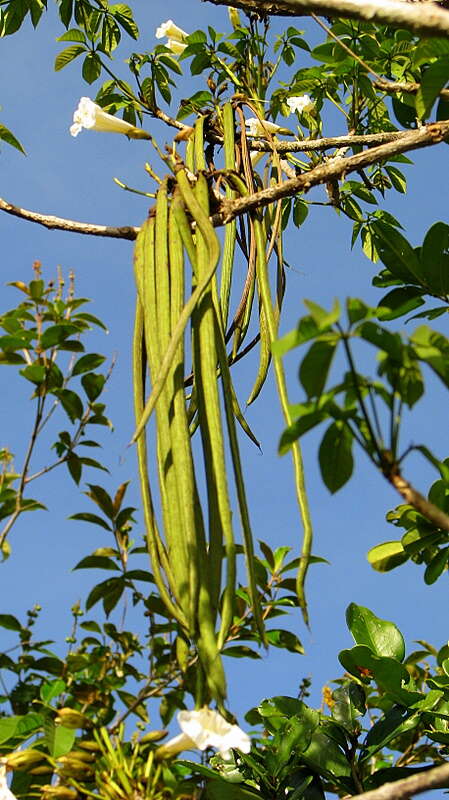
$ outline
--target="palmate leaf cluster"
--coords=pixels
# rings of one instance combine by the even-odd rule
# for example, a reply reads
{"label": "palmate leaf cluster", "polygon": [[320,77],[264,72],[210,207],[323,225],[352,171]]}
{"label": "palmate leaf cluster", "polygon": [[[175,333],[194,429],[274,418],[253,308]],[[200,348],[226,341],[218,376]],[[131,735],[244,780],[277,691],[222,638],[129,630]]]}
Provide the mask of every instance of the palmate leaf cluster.
{"label": "palmate leaf cluster", "polygon": [[[449,743],[449,650],[420,642],[421,649],[407,655],[399,628],[352,602],[346,620],[356,645],[339,653],[343,676],[325,690],[322,710],[307,706],[308,682],[299,686],[298,697],[270,696],[245,715],[255,743],[249,755],[234,751],[231,764],[217,756],[207,764],[160,759],[157,747],[167,733],[150,724],[148,702],[156,697],[161,725],[169,725],[177,710],[217,699],[224,714],[225,688],[216,693],[208,677],[221,657],[260,659],[267,644],[301,655],[304,648],[296,635],[276,619],[300,608],[308,619],[303,585],[308,565],[324,560],[311,555],[311,537],[305,537],[301,558],[260,541],[257,555],[248,544],[225,544],[215,533],[223,524],[210,469],[216,449],[206,420],[204,397],[204,341],[211,332],[215,348],[208,375],[222,378],[234,466],[238,461],[233,436],[234,417],[253,440],[234,397],[228,367],[258,344],[259,367],[248,403],[256,399],[273,364],[286,423],[278,449],[295,453],[297,487],[301,482],[299,439],[311,429],[325,424],[318,455],[323,483],[333,494],[351,479],[357,447],[406,500],[386,518],[405,534],[372,549],[367,558],[381,572],[410,560],[425,565],[424,580],[430,584],[446,571],[449,561],[449,470],[447,459],[434,455],[424,443],[401,442],[402,418],[421,401],[430,372],[448,389],[448,337],[428,323],[445,317],[448,306],[449,226],[436,221],[418,246],[407,241],[400,222],[382,207],[388,191],[406,194],[407,155],[394,153],[313,193],[304,191],[227,224],[219,280],[211,279],[190,316],[181,311],[190,322],[194,365],[190,376],[179,353],[179,318],[173,318],[172,330],[148,329],[158,317],[148,305],[148,270],[164,247],[164,264],[190,261],[189,284],[200,285],[215,239],[210,219],[223,202],[246,196],[363,149],[358,137],[418,129],[426,120],[448,120],[449,44],[443,39],[421,40],[408,30],[340,19],[329,20],[323,42],[313,47],[293,24],[272,42],[268,20],[254,15],[233,17],[227,34],[212,29],[187,32],[178,56],[165,44],[130,53],[119,75],[112,59],[117,47],[140,41],[131,6],[99,0],[63,0],[57,5],[63,29],[56,71],[76,62],[87,85],[103,79],[94,101],[136,126],[150,116],[180,133],[167,155],[157,148],[161,168],[171,173],[162,179],[147,165],[156,185],[156,210],[142,227],[137,258],[139,299],[146,315],[137,353],[140,366],[147,358],[166,411],[158,433],[175,414],[163,356],[151,348],[158,338],[182,367],[177,379],[186,409],[189,441],[200,429],[208,483],[209,539],[201,542],[205,555],[216,563],[247,562],[247,578],[215,582],[214,614],[223,620],[217,639],[205,645],[194,591],[187,622],[167,556],[176,538],[148,535],[157,513],[146,513],[144,535],[136,522],[138,510],[126,504],[127,482],[110,494],[102,484],[88,482],[85,495],[91,503],[70,518],[99,528],[105,540],[73,568],[102,570],[107,576],[92,586],[83,604],[72,607],[73,624],[63,656],[58,642],[38,640],[35,632],[41,608],[32,608],[23,623],[12,613],[0,614],[0,626],[18,639],[0,654],[4,686],[0,709],[0,753],[13,773],[12,791],[20,798],[166,798],[205,795],[212,800],[249,800],[253,797],[317,800],[328,792],[353,795],[446,761]],[[85,299],[43,281],[38,264],[31,283],[14,282],[25,299],[1,317],[0,362],[32,385],[35,417],[31,425],[31,444],[20,465],[6,448],[0,451],[1,548],[7,559],[11,529],[22,513],[43,507],[28,495],[28,483],[65,464],[77,486],[90,469],[107,470],[103,462],[83,454],[101,443],[85,436],[90,425],[110,426],[101,396],[110,373],[99,372],[106,359],[84,344],[89,327],[105,325],[83,309]],[[310,299],[296,329],[275,343],[285,288],[284,230],[302,225],[316,202],[352,223],[351,247],[361,245],[367,258],[382,267],[372,284],[382,291],[376,308],[352,297],[328,311]],[[325,147],[283,150],[281,160],[272,137],[245,136],[245,115],[273,121],[302,139],[347,134],[344,150]],[[14,35],[29,15],[35,27],[47,8],[41,0],[7,0],[0,6],[0,35]],[[425,498],[404,476],[410,451],[417,451],[440,472]],[[283,354],[306,344],[299,371],[301,397],[296,404],[288,400],[282,368]],[[232,317],[230,306],[232,265],[236,249],[249,269],[240,304]],[[53,436],[54,463],[34,467],[37,438],[63,417],[63,428]],[[173,451],[158,442],[157,464],[162,506],[167,500]],[[184,231],[181,252],[166,223],[181,196]],[[286,100],[308,94],[312,109],[292,117]],[[361,348],[376,354],[375,379],[358,363]],[[176,91],[177,77],[190,72],[192,94],[182,99]],[[392,328],[402,317],[419,321],[406,337]],[[277,272],[272,301],[267,266],[273,253]],[[159,250],[151,251],[144,235],[155,223]],[[21,150],[19,140],[2,124],[0,139]],[[138,635],[129,619],[130,610],[141,619]],[[138,420],[146,399],[143,380]],[[206,331],[201,322],[208,313],[213,321]],[[237,492],[243,485],[236,469]]]}

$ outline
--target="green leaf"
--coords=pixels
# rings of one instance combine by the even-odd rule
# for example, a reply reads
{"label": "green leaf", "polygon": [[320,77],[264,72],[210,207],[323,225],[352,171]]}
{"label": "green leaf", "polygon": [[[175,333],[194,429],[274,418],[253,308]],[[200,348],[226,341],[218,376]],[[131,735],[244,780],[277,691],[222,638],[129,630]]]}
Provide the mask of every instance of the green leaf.
{"label": "green leaf", "polygon": [[103,569],[116,571],[120,569],[115,562],[110,557],[100,556],[91,555],[84,558],[80,561],[77,564],[73,569],[74,570],[90,568]]}
{"label": "green leaf", "polygon": [[332,310],[328,312],[328,311],[312,301],[305,299],[304,303],[309,311],[312,318],[316,324],[321,333],[338,321],[340,314],[340,306],[338,300],[334,300]]}
{"label": "green leaf", "polygon": [[62,51],[56,58],[54,67],[55,71],[59,71],[73,61],[73,60],[86,51],[85,47],[79,44],[74,44]]}
{"label": "green leaf", "polygon": [[109,519],[115,519],[115,510],[111,498],[104,488],[98,485],[88,484],[90,491],[85,493],[96,503]]}
{"label": "green leaf", "polygon": [[308,399],[315,397],[320,397],[324,389],[335,352],[337,342],[334,336],[331,341],[327,340],[320,340],[313,343],[302,361],[299,373],[301,383],[307,394]]}
{"label": "green leaf", "polygon": [[414,712],[398,706],[393,706],[386,714],[371,727],[366,738],[363,749],[360,755],[360,761],[365,761],[388,744],[393,739],[395,739],[405,732],[412,730],[419,724],[420,716]]}
{"label": "green leaf", "polygon": [[272,349],[273,355],[278,356],[282,356],[290,350],[311,339],[316,337],[320,333],[320,329],[315,321],[310,315],[301,319],[298,324],[297,329],[293,330],[286,334],[280,339],[273,342]]}
{"label": "green leaf", "polygon": [[22,631],[22,626],[15,616],[8,614],[0,614],[0,627],[10,630],[18,632]]}
{"label": "green leaf", "polygon": [[249,647],[245,645],[236,645],[234,646],[227,647],[222,650],[222,654],[236,658],[240,658],[261,659],[261,656],[256,651]]}
{"label": "green leaf", "polygon": [[19,141],[7,127],[0,123],[0,140],[3,141],[16,149],[23,154],[26,155],[26,152],[22,145]]}
{"label": "green leaf", "polygon": [[81,357],[75,364],[72,371],[72,375],[74,376],[91,371],[97,368],[105,361],[105,357],[99,354],[91,353],[92,354],[87,354]]}
{"label": "green leaf", "polygon": [[449,556],[449,549],[448,547],[440,549],[427,566],[424,575],[424,582],[429,585],[434,583],[440,576],[447,567]]}
{"label": "green leaf", "polygon": [[98,56],[94,53],[89,53],[84,60],[82,70],[82,75],[84,79],[88,84],[92,84],[96,80],[99,78],[102,69],[101,62]]}
{"label": "green leaf", "polygon": [[396,167],[386,166],[385,170],[389,177],[391,182],[394,189],[400,193],[405,194],[407,190],[407,184],[406,179],[402,172],[398,169]]}
{"label": "green leaf", "polygon": [[323,730],[320,727],[313,735],[312,740],[308,748],[302,755],[302,760],[311,767],[332,780],[339,777],[350,776],[351,770],[348,760],[343,752],[336,742]]}
{"label": "green leaf", "polygon": [[57,37],[56,41],[61,42],[68,41],[81,43],[86,43],[86,39],[85,35],[83,31],[79,29],[70,29],[63,34],[59,37]]}
{"label": "green leaf", "polygon": [[0,718],[0,744],[7,741],[15,736],[17,731],[18,725],[22,717],[16,716],[12,716],[5,718]]}
{"label": "green leaf", "polygon": [[377,571],[382,572],[387,572],[406,562],[409,557],[405,551],[400,541],[389,541],[378,545],[370,549],[367,554],[367,558],[372,567]]}
{"label": "green leaf", "polygon": [[48,683],[44,683],[40,688],[40,698],[45,704],[49,704],[51,701],[53,699],[61,694],[66,691],[66,684],[62,679],[57,679]]}
{"label": "green leaf", "polygon": [[81,383],[89,401],[92,403],[97,399],[102,392],[106,381],[106,379],[104,375],[93,373],[86,373],[81,379]]}
{"label": "green leaf", "polygon": [[67,457],[67,461],[66,461],[69,472],[76,485],[79,485],[82,473],[82,462],[80,458],[72,453]]}
{"label": "green leaf", "polygon": [[312,429],[322,422],[328,416],[326,411],[313,411],[302,415],[290,426],[282,433],[278,449],[279,455],[285,455],[291,448],[295,441],[308,431]]}
{"label": "green leaf", "polygon": [[59,400],[66,413],[71,421],[74,422],[78,419],[81,419],[83,415],[83,405],[81,399],[74,391],[66,389],[59,390],[56,390],[54,393]]}
{"label": "green leaf", "polygon": [[392,333],[376,323],[368,320],[358,327],[357,332],[364,340],[374,345],[375,347],[384,351],[393,359],[399,362],[402,361],[403,347],[400,335],[397,333]]}
{"label": "green leaf", "polygon": [[44,330],[40,339],[40,345],[43,350],[46,350],[56,345],[62,344],[64,342],[73,334],[78,332],[77,325],[67,324],[58,324],[50,326]]}
{"label": "green leaf", "polygon": [[100,517],[94,514],[87,512],[81,512],[76,514],[69,517],[70,519],[89,522],[93,524],[99,525],[108,531],[112,531],[112,528]]}
{"label": "green leaf", "polygon": [[352,474],[354,465],[352,450],[353,437],[342,421],[334,421],[327,430],[324,435],[319,448],[319,461],[322,478],[325,485],[332,494],[339,490],[350,478]]}
{"label": "green leaf", "polygon": [[417,254],[402,234],[394,227],[381,222],[376,222],[372,224],[371,228],[375,241],[376,248],[382,261],[393,275],[408,283],[417,283],[421,284],[421,269]]}
{"label": "green leaf", "polygon": [[46,374],[46,370],[45,366],[37,364],[32,364],[20,370],[20,374],[28,380],[38,385],[42,383],[45,379]]}
{"label": "green leaf", "polygon": [[446,296],[449,292],[449,225],[442,222],[436,222],[427,232],[421,249],[420,256],[423,272],[430,291],[437,296]]}
{"label": "green leaf", "polygon": [[443,56],[426,68],[422,75],[420,87],[416,95],[415,101],[417,114],[420,119],[424,119],[429,116],[432,107],[440,91],[446,84],[449,79],[449,56]]}
{"label": "green leaf", "polygon": [[268,642],[273,646],[287,650],[290,652],[304,654],[304,649],[298,637],[293,633],[289,631],[281,629],[274,630],[270,630],[266,631],[266,637]]}
{"label": "green leaf", "polygon": [[350,681],[334,690],[331,697],[334,701],[331,711],[333,719],[344,727],[348,731],[351,736],[357,736],[360,731],[359,717],[364,715],[366,711],[366,702],[365,693],[362,687],[357,683]]}
{"label": "green leaf", "polygon": [[66,727],[62,725],[55,725],[53,721],[47,718],[45,728],[45,740],[51,757],[57,759],[66,754],[72,750],[76,737],[77,732],[76,729]]}
{"label": "green leaf", "polygon": [[346,616],[347,625],[357,644],[369,647],[375,655],[393,658],[399,661],[403,661],[405,654],[405,644],[402,634],[394,623],[381,619],[366,607],[352,603],[347,607]]}
{"label": "green leaf", "polygon": [[86,611],[93,607],[96,603],[102,600],[105,613],[107,617],[117,604],[121,597],[125,588],[125,579],[121,578],[110,578],[95,586],[90,593],[86,601]]}
{"label": "green leaf", "polygon": [[423,293],[422,289],[417,288],[410,286],[393,289],[389,292],[379,301],[378,308],[378,315],[380,320],[390,321],[406,314],[412,311],[416,308],[424,304]]}

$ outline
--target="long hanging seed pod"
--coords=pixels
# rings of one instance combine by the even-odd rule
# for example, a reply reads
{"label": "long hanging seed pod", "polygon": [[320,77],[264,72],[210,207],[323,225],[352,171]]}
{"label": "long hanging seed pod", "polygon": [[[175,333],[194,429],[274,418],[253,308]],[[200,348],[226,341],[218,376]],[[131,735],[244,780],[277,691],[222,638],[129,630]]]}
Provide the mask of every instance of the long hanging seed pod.
{"label": "long hanging seed pod", "polygon": [[[143,224],[136,243],[135,256],[134,260],[136,281],[138,292],[135,323],[133,349],[133,365],[135,409],[136,421],[142,417],[144,404],[144,371],[146,367],[146,355],[144,359],[144,310],[145,296],[144,285],[146,280],[148,261],[154,258],[154,219],[149,219]],[[187,629],[187,621],[177,602],[171,597],[163,577],[162,569],[170,579],[170,569],[164,546],[158,532],[149,482],[146,437],[145,432],[137,442],[138,463],[145,521],[147,542],[155,581],[162,599],[167,609],[182,626]]]}
{"label": "long hanging seed pod", "polygon": [[[172,454],[178,491],[182,535],[185,542],[189,573],[189,607],[188,614],[191,637],[195,636],[198,595],[199,549],[206,553],[206,547],[202,514],[195,477],[184,391],[184,344],[182,338],[174,355],[172,370],[172,382],[168,389],[172,394],[169,412]],[[184,305],[184,268],[183,247],[176,220],[174,206],[177,199],[173,199],[169,214],[169,252],[170,274],[170,301],[171,329],[175,326]]]}
{"label": "long hanging seed pod", "polygon": [[[234,263],[236,236],[236,227],[237,223],[234,218],[225,228],[222,262],[221,272],[220,293],[220,305],[224,329],[226,329],[228,317],[232,276],[232,272]],[[235,169],[235,139],[234,116],[233,109],[231,103],[226,103],[223,108],[223,134],[224,144],[225,166],[226,171]],[[227,183],[226,192],[227,198],[232,199],[236,194]]]}
{"label": "long hanging seed pod", "polygon": [[[305,581],[310,559],[312,544],[313,532],[305,484],[302,456],[298,442],[295,442],[292,452],[294,467],[296,492],[304,528],[302,552],[296,582],[297,593],[304,620],[308,626],[309,621],[305,589]],[[257,278],[271,343],[273,343],[277,337],[278,322],[272,301],[269,281],[267,271],[264,230],[261,221],[255,217],[254,221],[257,245]],[[284,370],[280,358],[274,358],[274,366],[279,397],[286,424],[291,425],[293,421],[291,415]]]}

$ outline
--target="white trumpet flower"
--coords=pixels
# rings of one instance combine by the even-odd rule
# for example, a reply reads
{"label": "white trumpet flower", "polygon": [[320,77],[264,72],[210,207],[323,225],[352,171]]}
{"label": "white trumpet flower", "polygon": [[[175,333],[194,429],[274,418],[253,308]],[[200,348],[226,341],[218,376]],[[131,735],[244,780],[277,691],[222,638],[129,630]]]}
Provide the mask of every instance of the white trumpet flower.
{"label": "white trumpet flower", "polygon": [[172,739],[158,749],[157,754],[159,758],[170,758],[185,750],[192,749],[198,749],[202,751],[209,747],[215,748],[225,760],[230,758],[232,747],[244,753],[249,753],[251,746],[251,741],[247,734],[236,725],[230,725],[217,711],[206,708],[196,711],[180,711],[177,716],[178,722],[183,732]]}
{"label": "white trumpet flower", "polygon": [[300,96],[293,96],[288,98],[286,102],[289,107],[291,113],[295,112],[300,113],[307,112],[313,115],[316,109],[315,104],[307,94]]}
{"label": "white trumpet flower", "polygon": [[18,800],[15,796],[11,791],[8,786],[6,780],[6,764],[4,759],[0,759],[0,800]]}
{"label": "white trumpet flower", "polygon": [[121,119],[107,113],[102,108],[87,97],[81,97],[79,104],[73,115],[73,123],[70,128],[71,135],[75,137],[80,133],[83,128],[95,130],[103,132],[110,132],[124,134],[130,138],[141,139],[150,139],[150,135],[146,132]]}
{"label": "white trumpet flower", "polygon": [[169,19],[158,27],[156,31],[156,38],[160,39],[167,36],[169,40],[174,40],[182,43],[188,34],[176,25],[173,20]]}
{"label": "white trumpet flower", "polygon": [[266,137],[267,133],[274,134],[281,133],[287,135],[292,135],[291,131],[276,124],[265,120],[260,120],[256,118],[250,118],[244,121],[247,128],[247,132],[249,136],[260,137]]}

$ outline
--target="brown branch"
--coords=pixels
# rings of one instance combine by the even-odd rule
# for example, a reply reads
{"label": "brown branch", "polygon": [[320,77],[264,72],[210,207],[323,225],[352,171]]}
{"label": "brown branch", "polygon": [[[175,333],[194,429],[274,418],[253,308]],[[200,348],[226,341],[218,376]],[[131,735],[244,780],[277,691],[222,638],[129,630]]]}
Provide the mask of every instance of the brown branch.
{"label": "brown branch", "polygon": [[430,2],[422,3],[406,3],[401,0],[202,0],[218,6],[224,5],[237,7],[247,12],[258,13],[263,16],[269,15],[276,16],[300,16],[307,15],[313,12],[320,15],[335,16],[361,20],[404,28],[425,36],[440,36],[449,34],[449,13],[445,10]]}
{"label": "brown branch", "polygon": [[352,796],[350,800],[405,800],[418,794],[432,789],[449,787],[449,762],[440,766],[426,770],[398,781],[386,783],[376,789]]}
{"label": "brown branch", "polygon": [[[375,145],[362,152],[348,157],[336,157],[294,178],[247,196],[231,200],[225,199],[220,202],[217,210],[210,219],[216,227],[226,224],[236,217],[252,210],[266,206],[280,199],[308,191],[311,187],[342,178],[348,173],[362,169],[372,164],[389,158],[400,153],[437,144],[449,137],[449,120],[431,123],[413,131],[382,133],[363,136],[342,136],[297,142],[292,145],[286,142],[277,143],[278,152],[296,152],[300,150],[324,150],[333,147],[364,145]],[[63,230],[89,235],[135,240],[139,231],[138,227],[129,226],[115,227],[84,223],[52,216],[45,215],[15,206],[0,198],[0,210],[18,217],[43,225],[48,228]],[[273,148],[269,142],[252,142],[252,149],[269,151]]]}
{"label": "brown branch", "polygon": [[[412,82],[393,82],[381,80],[377,80],[372,84],[377,88],[388,93],[401,92],[415,94],[420,89],[420,84]],[[449,98],[449,89],[442,89],[437,95],[447,101]]]}
{"label": "brown branch", "polygon": [[449,531],[449,516],[443,512],[440,508],[428,500],[418,491],[398,472],[394,472],[390,474],[383,473],[390,483],[399,493],[406,503],[414,508],[430,522],[442,530]]}
{"label": "brown branch", "polygon": [[279,154],[297,152],[322,151],[336,147],[338,148],[346,146],[365,146],[372,147],[391,142],[395,142],[401,140],[410,131],[395,131],[391,132],[386,132],[362,135],[344,135],[332,137],[326,137],[315,139],[304,139],[294,142],[273,140],[273,143],[263,140],[256,140],[252,141],[250,147],[251,151],[270,152],[275,149]]}
{"label": "brown branch", "polygon": [[64,230],[81,234],[131,240],[136,239],[139,229],[138,227],[128,226],[116,227],[79,222],[50,215],[45,215],[16,206],[0,198],[0,209],[11,215],[40,224],[50,229]]}
{"label": "brown branch", "polygon": [[215,226],[226,224],[239,215],[268,205],[280,199],[293,196],[303,191],[307,191],[313,186],[325,183],[333,179],[338,179],[350,172],[359,170],[376,162],[386,160],[392,156],[415,149],[426,147],[440,142],[449,137],[449,121],[429,123],[416,130],[405,133],[401,139],[381,145],[346,158],[341,157],[332,159],[295,178],[287,180],[282,184],[267,188],[253,194],[233,200],[224,199],[221,203],[218,211],[212,217],[212,221]]}

